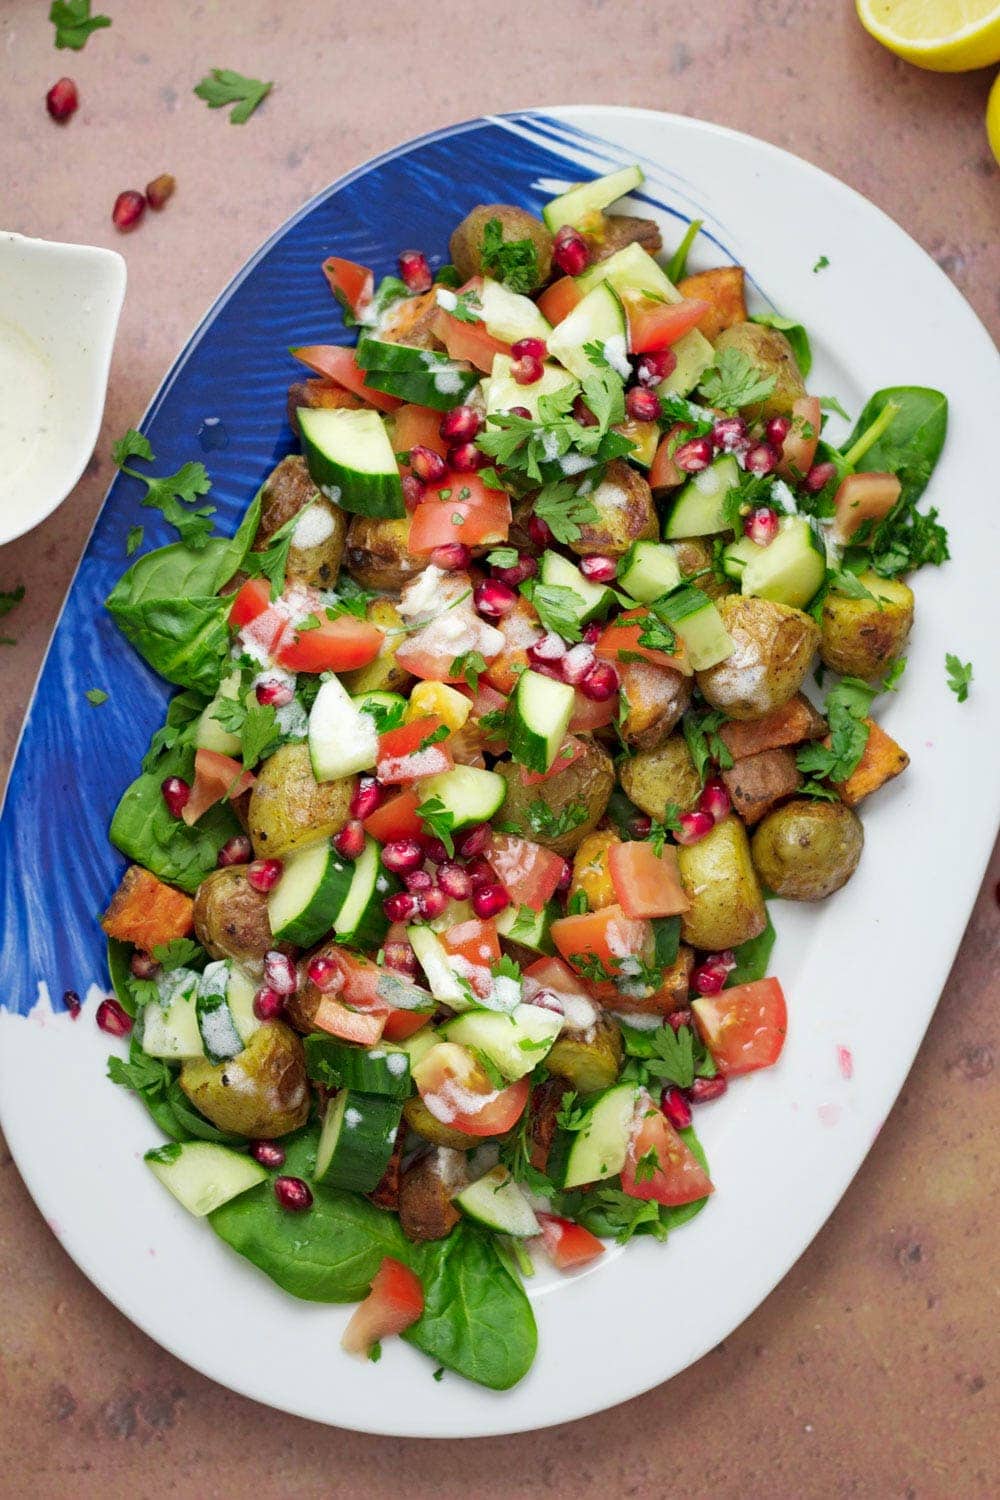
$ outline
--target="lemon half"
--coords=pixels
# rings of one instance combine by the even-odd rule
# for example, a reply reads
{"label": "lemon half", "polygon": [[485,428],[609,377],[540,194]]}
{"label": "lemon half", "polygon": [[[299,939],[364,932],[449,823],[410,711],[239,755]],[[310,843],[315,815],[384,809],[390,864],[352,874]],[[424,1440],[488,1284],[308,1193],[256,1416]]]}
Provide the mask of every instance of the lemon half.
{"label": "lemon half", "polygon": [[936,71],[957,72],[988,66],[1000,61],[1000,4],[995,0],[856,0],[857,15],[869,33],[895,54],[923,68]]}

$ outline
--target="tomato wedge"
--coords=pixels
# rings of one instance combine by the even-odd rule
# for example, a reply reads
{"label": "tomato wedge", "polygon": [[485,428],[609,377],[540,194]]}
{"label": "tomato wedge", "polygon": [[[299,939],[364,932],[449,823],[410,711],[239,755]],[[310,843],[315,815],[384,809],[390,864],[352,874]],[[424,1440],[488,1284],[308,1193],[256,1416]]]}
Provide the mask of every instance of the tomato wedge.
{"label": "tomato wedge", "polygon": [[270,606],[270,584],[266,578],[252,578],[246,580],[235,594],[228,618],[231,626],[238,630],[265,612]]}
{"label": "tomato wedge", "polygon": [[422,503],[418,505],[412,516],[408,545],[412,553],[428,552],[439,546],[460,542],[470,547],[501,542],[507,539],[512,516],[510,499],[505,491],[487,488],[477,475],[451,472],[437,485],[429,488]]}
{"label": "tomato wedge", "polygon": [[504,647],[489,664],[481,680],[506,697],[512,692],[520,674],[518,669],[528,665],[527,648],[544,634],[534,607],[524,596],[518,595],[514,609],[495,623],[504,638]]}
{"label": "tomato wedge", "polygon": [[565,1271],[587,1264],[605,1252],[605,1247],[599,1239],[583,1226],[573,1221],[554,1214],[538,1212],[536,1216],[541,1228],[541,1237],[544,1250],[557,1269]]}
{"label": "tomato wedge", "polygon": [[425,1013],[402,1010],[393,1010],[388,1015],[382,1034],[382,1039],[388,1041],[399,1042],[406,1040],[427,1023],[429,1017]]}
{"label": "tomato wedge", "polygon": [[537,303],[540,313],[554,326],[561,322],[578,304],[582,299],[583,294],[574,278],[570,276],[563,276],[546,288],[538,298]]}
{"label": "tomato wedge", "polygon": [[778,473],[783,477],[794,481],[806,475],[813,464],[821,432],[822,414],[819,397],[806,397],[798,398],[793,402],[791,415],[792,425],[783,442]]}
{"label": "tomato wedge", "polygon": [[532,841],[513,835],[495,833],[485,857],[515,906],[526,906],[536,912],[541,911],[554,894],[566,869],[566,861],[560,856]]}
{"label": "tomato wedge", "polygon": [[439,716],[430,715],[407,723],[380,736],[376,772],[378,780],[384,783],[402,783],[437,774],[451,769],[454,763],[452,756],[445,744],[439,741],[428,743],[442,728],[447,734],[447,726]]}
{"label": "tomato wedge", "polygon": [[605,701],[590,700],[577,690],[575,695],[573,711],[568,728],[573,733],[587,733],[611,724],[617,716],[619,704],[619,695],[615,694]]}
{"label": "tomato wedge", "polygon": [[687,477],[674,461],[672,454],[678,444],[673,442],[677,432],[677,424],[663,435],[659,443],[649,474],[649,484],[654,491],[676,487],[682,484]]}
{"label": "tomato wedge", "polygon": [[597,656],[607,659],[614,659],[624,653],[640,656],[654,664],[671,667],[687,675],[692,675],[692,669],[684,643],[678,635],[676,649],[672,652],[650,647],[640,644],[640,637],[648,621],[653,617],[651,612],[646,606],[625,611],[614,621],[605,627],[594,648]]}
{"label": "tomato wedge", "polygon": [[181,815],[184,822],[190,827],[211,807],[225,798],[233,801],[252,787],[256,779],[251,770],[244,770],[240,762],[222,753],[206,749],[197,749],[195,757],[195,776],[190,795]]}
{"label": "tomato wedge", "polygon": [[501,954],[499,940],[494,919],[471,918],[452,927],[441,934],[442,944],[451,956],[462,960],[463,977],[467,978],[474,992],[481,998],[489,997],[494,987],[492,967],[500,962]]}
{"label": "tomato wedge", "polygon": [[715,1191],[711,1181],[684,1140],[646,1096],[645,1108],[640,1104],[636,1129],[629,1144],[627,1159],[621,1173],[622,1190],[630,1196],[645,1201],[655,1201],[666,1206],[679,1206],[700,1200]]}
{"label": "tomato wedge", "polygon": [[316,673],[326,671],[341,672],[365,666],[377,656],[384,638],[384,632],[367,621],[346,614],[324,622],[314,629],[296,633],[292,640],[278,647],[277,661],[289,671]]}
{"label": "tomato wedge", "polygon": [[697,325],[702,316],[709,310],[709,304],[703,300],[687,299],[675,304],[668,304],[641,297],[627,298],[626,307],[629,331],[629,347],[631,352],[640,353],[662,349],[676,342]]}
{"label": "tomato wedge", "polygon": [[698,1030],[719,1071],[731,1077],[773,1065],[782,1051],[787,1030],[787,1007],[781,984],[772,977],[732,987],[714,996],[702,997],[693,1002],[691,1007]]}
{"label": "tomato wedge", "polygon": [[353,350],[340,345],[319,345],[298,347],[291,351],[293,356],[321,375],[359,396],[371,405],[385,412],[394,411],[404,403],[397,398],[369,387],[366,382],[364,373],[359,367]]}
{"label": "tomato wedge", "polygon": [[847,475],[841,482],[834,497],[835,517],[831,533],[836,542],[846,545],[865,521],[880,522],[893,508],[901,494],[901,483],[896,474],[864,471]]}
{"label": "tomato wedge", "polygon": [[501,1090],[492,1089],[488,1077],[470,1050],[456,1043],[439,1042],[412,1068],[412,1077],[426,1107],[441,1122],[472,1136],[482,1137],[504,1133],[514,1125],[524,1111],[530,1091],[530,1080],[527,1076]]}
{"label": "tomato wedge", "polygon": [[335,297],[342,307],[356,319],[360,319],[372,300],[374,288],[374,276],[371,269],[340,257],[332,256],[324,260],[322,268]]}
{"label": "tomato wedge", "polygon": [[[447,457],[448,447],[440,433],[441,413],[424,406],[408,403],[393,413],[391,428],[391,439],[395,453],[408,453],[414,446],[423,446],[437,453],[442,457]],[[408,465],[403,464],[404,472],[408,472]]]}
{"label": "tomato wedge", "polygon": [[567,769],[578,759],[587,754],[587,746],[573,735],[567,735],[555,756],[552,764],[547,771],[541,773],[530,771],[523,767],[519,768],[523,786],[533,786],[545,781],[559,772]]}
{"label": "tomato wedge", "polygon": [[588,960],[598,959],[603,967],[614,975],[620,971],[622,962],[630,957],[649,958],[654,933],[649,922],[628,917],[620,905],[613,904],[593,912],[566,916],[553,922],[551,930],[552,941],[565,959],[580,972],[584,972]]}
{"label": "tomato wedge", "polygon": [[665,845],[658,855],[651,843],[643,841],[625,841],[611,846],[608,852],[608,864],[615,895],[627,916],[635,918],[651,918],[677,915],[690,910],[690,903],[680,878],[675,846]]}
{"label": "tomato wedge", "polygon": [[[460,654],[454,645],[443,644],[434,621],[407,638],[395,651],[398,665],[414,676],[424,680],[458,684],[463,681],[462,672],[455,669],[456,660],[460,661]],[[461,649],[477,649],[487,657],[493,654],[487,643],[492,640],[492,628],[473,612],[469,604],[463,604],[450,609],[449,618],[455,622],[455,629],[468,644]]]}
{"label": "tomato wedge", "polygon": [[553,956],[546,956],[537,960],[523,971],[523,979],[528,982],[525,987],[526,996],[536,994],[542,990],[548,989],[559,995],[568,995],[590,1000],[589,994],[584,984],[578,975],[563,959]]}
{"label": "tomato wedge", "polygon": [[420,791],[406,789],[386,801],[365,819],[363,825],[367,833],[382,843],[392,842],[398,839],[422,836],[426,831],[416,811],[421,799]]}
{"label": "tomato wedge", "polygon": [[[455,360],[466,361],[485,373],[490,373],[496,354],[510,354],[510,345],[492,336],[482,321],[466,322],[439,308],[434,321],[434,332],[444,344],[450,357]],[[474,277],[459,289],[459,293],[480,291],[482,286],[482,278]]]}
{"label": "tomato wedge", "polygon": [[356,1011],[328,995],[322,995],[310,1020],[313,1028],[345,1040],[368,1046],[373,1045],[379,1041],[385,1028],[388,1013],[384,1011]]}
{"label": "tomato wedge", "polygon": [[350,1353],[367,1355],[373,1346],[387,1336],[399,1334],[419,1319],[424,1310],[424,1296],[420,1279],[411,1269],[392,1257],[385,1257],[373,1279],[370,1292],[355,1310],[341,1338],[342,1349]]}

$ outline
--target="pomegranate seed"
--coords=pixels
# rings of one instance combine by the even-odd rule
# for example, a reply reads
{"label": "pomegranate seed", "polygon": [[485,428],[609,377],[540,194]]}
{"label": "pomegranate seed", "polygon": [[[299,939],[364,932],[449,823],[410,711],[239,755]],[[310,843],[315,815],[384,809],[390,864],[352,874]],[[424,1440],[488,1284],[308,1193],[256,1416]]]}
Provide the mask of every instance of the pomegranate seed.
{"label": "pomegranate seed", "polygon": [[298,1212],[309,1209],[313,1202],[313,1195],[308,1185],[300,1178],[289,1176],[279,1176],[274,1181],[274,1192],[279,1205],[287,1211]]}
{"label": "pomegranate seed", "polygon": [[258,1020],[265,1022],[279,1018],[284,1014],[284,1004],[283,997],[274,990],[268,987],[262,987],[255,995],[253,1003],[253,1011]]}
{"label": "pomegranate seed", "polygon": [[587,427],[598,425],[598,419],[581,395],[574,400],[572,411],[574,419],[581,425]]}
{"label": "pomegranate seed", "polygon": [[386,843],[382,849],[381,856],[384,867],[393,873],[400,874],[416,870],[424,861],[424,851],[419,841],[415,838],[403,838]]}
{"label": "pomegranate seed", "polygon": [[520,554],[517,564],[509,568],[493,567],[493,576],[499,581],[508,585],[513,588],[517,587],[528,578],[536,575],[538,571],[538,564],[536,559],[528,553]]}
{"label": "pomegranate seed", "polygon": [[690,1009],[685,1008],[668,1014],[667,1020],[676,1034],[676,1032],[685,1027],[690,1028],[693,1024],[693,1016]]}
{"label": "pomegranate seed", "polygon": [[516,383],[524,386],[533,385],[540,380],[544,372],[542,361],[533,355],[526,355],[518,359],[513,360],[510,367],[510,373]]}
{"label": "pomegranate seed", "polygon": [[747,471],[759,477],[772,473],[777,467],[779,460],[779,455],[775,448],[765,441],[754,445],[747,451],[744,462]]}
{"label": "pomegranate seed", "polygon": [[699,995],[708,996],[720,993],[726,983],[727,971],[711,960],[707,960],[701,964],[695,967],[691,975],[691,985]]}
{"label": "pomegranate seed", "polygon": [[554,632],[548,632],[538,640],[530,644],[525,651],[530,664],[534,667],[543,669],[547,667],[558,666],[567,653],[566,644],[560,636]]}
{"label": "pomegranate seed", "polygon": [[803,486],[809,494],[819,493],[835,476],[837,472],[835,464],[829,461],[823,461],[812,466],[803,480]]}
{"label": "pomegranate seed", "polygon": [[277,1168],[284,1164],[286,1157],[286,1152],[277,1142],[269,1140],[255,1140],[250,1143],[249,1154],[260,1164],[268,1168]]}
{"label": "pomegranate seed", "polygon": [[465,900],[470,896],[472,889],[472,882],[468,872],[462,865],[451,861],[446,861],[438,868],[438,879],[441,889],[451,900]]}
{"label": "pomegranate seed", "polygon": [[266,859],[254,861],[247,869],[247,879],[252,888],[261,893],[265,894],[271,891],[281,876],[283,869],[283,862],[278,859]]}
{"label": "pomegranate seed", "polygon": [[638,359],[636,373],[639,384],[647,387],[659,384],[673,372],[677,364],[677,356],[671,348],[665,348],[660,350],[646,352]]}
{"label": "pomegranate seed", "polygon": [[419,895],[433,887],[434,880],[431,874],[423,869],[417,869],[404,873],[403,878],[406,889],[411,893]]}
{"label": "pomegranate seed", "polygon": [[425,497],[426,488],[422,480],[415,474],[402,475],[401,483],[404,503],[407,509],[411,514]]}
{"label": "pomegranate seed", "polygon": [[96,1011],[96,1019],[98,1027],[109,1034],[120,1037],[126,1036],[131,1032],[133,1024],[132,1020],[125,1011],[116,998],[108,997],[103,1000]]}
{"label": "pomegranate seed", "polygon": [[712,439],[715,446],[725,452],[733,452],[743,449],[748,441],[746,424],[743,418],[735,415],[717,418],[713,424]]}
{"label": "pomegranate seed", "polygon": [[187,782],[177,776],[169,776],[161,784],[161,793],[171,815],[175,818],[180,818],[191,794],[191,789]]}
{"label": "pomegranate seed", "polygon": [[780,450],[791,428],[791,422],[788,417],[781,415],[775,415],[767,421],[764,431],[766,440],[774,447]]}
{"label": "pomegranate seed", "polygon": [[217,857],[217,867],[222,868],[246,864],[251,858],[253,852],[250,840],[245,834],[233,836],[220,850]]}
{"label": "pomegranate seed", "polygon": [[558,880],[556,887],[557,892],[564,892],[569,889],[572,879],[573,872],[571,864],[567,861],[563,861],[563,867]]}
{"label": "pomegranate seed", "polygon": [[426,257],[421,251],[407,250],[400,253],[398,260],[400,276],[409,290],[414,293],[423,293],[429,291],[433,283],[433,276]]}
{"label": "pomegranate seed", "polygon": [[775,539],[779,528],[779,521],[777,513],[771,507],[761,506],[752,510],[745,518],[743,524],[744,534],[760,546],[767,546]]}
{"label": "pomegranate seed", "polygon": [[527,529],[531,541],[535,546],[543,549],[548,547],[553,540],[553,534],[547,523],[537,515],[532,515],[529,520]]}
{"label": "pomegranate seed", "polygon": [[130,957],[130,971],[134,977],[145,980],[154,978],[160,972],[160,966],[150,953],[137,950]]}
{"label": "pomegranate seed", "polygon": [[532,415],[531,410],[522,405],[516,405],[508,409],[508,414],[526,420],[532,420]]}
{"label": "pomegranate seed", "polygon": [[397,892],[385,898],[383,902],[383,910],[385,915],[390,922],[400,922],[405,923],[413,921],[420,913],[420,902],[419,897],[408,892]]}
{"label": "pomegranate seed", "polygon": [[366,837],[364,828],[360,820],[352,819],[344,827],[333,839],[334,848],[341,857],[352,862],[360,858],[365,849]]}
{"label": "pomegranate seed", "polygon": [[603,631],[603,626],[600,622],[594,621],[585,628],[583,635],[583,643],[592,646],[596,645]]}
{"label": "pomegranate seed", "polygon": [[600,584],[606,584],[611,582],[617,577],[617,566],[614,558],[593,555],[581,558],[579,565],[580,571],[589,581]]}
{"label": "pomegranate seed", "polygon": [[439,865],[452,857],[441,839],[434,837],[422,837],[421,842],[425,857],[432,863]]}
{"label": "pomegranate seed", "polygon": [[713,457],[713,445],[709,436],[700,436],[691,439],[679,446],[673,454],[673,462],[685,473],[696,473],[706,469]]}
{"label": "pomegranate seed", "polygon": [[130,232],[136,228],[144,215],[146,207],[146,200],[143,194],[133,190],[126,190],[119,194],[113,207],[112,218],[115,227],[122,233]]}
{"label": "pomegranate seed", "polygon": [[591,701],[603,702],[613,697],[619,690],[619,680],[617,672],[613,665],[607,662],[595,662],[579,684],[579,691]]}
{"label": "pomegranate seed", "polygon": [[690,1105],[687,1099],[679,1089],[673,1086],[667,1086],[662,1090],[660,1104],[662,1113],[674,1128],[679,1130],[691,1125],[692,1113]]}
{"label": "pomegranate seed", "polygon": [[564,1004],[556,993],[548,989],[540,989],[530,996],[525,998],[525,1003],[560,1015],[564,1014],[565,1010]]}
{"label": "pomegranate seed", "polygon": [[420,914],[423,919],[431,921],[442,915],[449,903],[449,898],[445,891],[438,886],[432,886],[432,888],[422,893],[418,898]]}
{"label": "pomegranate seed", "polygon": [[415,976],[418,968],[415,952],[409,942],[401,940],[386,941],[384,948],[384,963],[386,967],[400,973],[410,976]]}
{"label": "pomegranate seed", "polygon": [[483,418],[473,407],[466,405],[459,405],[446,412],[441,420],[439,428],[440,436],[448,445],[472,441],[482,428]]}
{"label": "pomegranate seed", "polygon": [[496,915],[510,905],[510,899],[504,887],[498,883],[484,883],[474,889],[471,896],[471,903],[476,916],[484,920]]}
{"label": "pomegranate seed", "polygon": [[329,957],[322,955],[317,955],[310,960],[306,969],[306,977],[315,987],[324,992],[336,988],[341,988],[343,983],[340,969]]}
{"label": "pomegranate seed", "polygon": [[680,828],[675,832],[674,836],[677,842],[684,845],[692,844],[700,840],[714,827],[712,816],[699,810],[682,814],[680,818]]}
{"label": "pomegranate seed", "polygon": [[430,555],[430,560],[432,564],[446,571],[461,571],[467,568],[471,560],[471,552],[468,546],[461,543],[448,543],[433,549]]}
{"label": "pomegranate seed", "polygon": [[652,826],[652,819],[648,814],[638,813],[628,820],[627,829],[630,840],[643,840],[649,836]]}
{"label": "pomegranate seed", "polygon": [[365,776],[360,779],[351,800],[349,810],[352,819],[363,820],[371,815],[381,804],[385,796],[384,787],[373,777]]}
{"label": "pomegranate seed", "polygon": [[720,1074],[712,1078],[695,1078],[692,1084],[685,1092],[687,1097],[691,1104],[702,1104],[713,1100],[722,1096],[727,1091],[727,1079]]}
{"label": "pomegranate seed", "polygon": [[79,107],[79,98],[76,84],[70,77],[62,77],[48,91],[45,97],[46,107],[52,119],[59,123],[65,123]]}
{"label": "pomegranate seed", "polygon": [[578,230],[569,225],[563,225],[555,235],[553,250],[553,260],[560,271],[569,276],[579,276],[586,268],[590,259],[590,252],[586,241]]}
{"label": "pomegranate seed", "polygon": [[468,872],[473,888],[477,889],[485,885],[495,883],[495,875],[487,860],[482,857],[476,857],[468,866]]}
{"label": "pomegranate seed", "polygon": [[509,585],[496,579],[490,579],[476,585],[473,596],[474,605],[479,614],[490,619],[502,618],[513,610],[517,602],[518,595]]}
{"label": "pomegranate seed", "polygon": [[288,955],[277,950],[268,950],[264,957],[264,973],[268,986],[278,994],[283,996],[293,994],[297,988],[297,977],[294,964]]}
{"label": "pomegranate seed", "polygon": [[176,183],[175,178],[169,172],[159,175],[147,185],[145,194],[150,207],[157,211],[163,208],[175,191]]}
{"label": "pomegranate seed", "polygon": [[595,663],[593,648],[589,643],[581,642],[569,649],[559,664],[561,681],[578,688],[594,667]]}
{"label": "pomegranate seed", "polygon": [[82,1006],[78,993],[73,990],[68,990],[64,992],[63,999],[64,1004],[72,1019],[77,1019],[82,1010]]}
{"label": "pomegranate seed", "polygon": [[294,699],[294,689],[292,685],[275,679],[266,679],[257,683],[254,691],[258,703],[262,705],[270,705],[276,708],[288,705]]}
{"label": "pomegranate seed", "polygon": [[470,828],[462,833],[458,838],[456,845],[457,852],[463,859],[471,859],[483,853],[491,840],[491,828],[489,823],[481,823]]}
{"label": "pomegranate seed", "polygon": [[662,413],[659,398],[653,390],[638,385],[631,388],[627,393],[625,399],[625,405],[628,416],[637,421],[650,422],[657,421]]}
{"label": "pomegranate seed", "polygon": [[409,466],[420,479],[428,483],[438,483],[447,475],[447,465],[445,459],[435,451],[423,445],[417,444],[409,450]]}
{"label": "pomegranate seed", "polygon": [[475,472],[489,464],[492,460],[478,448],[474,442],[469,441],[452,448],[449,453],[449,459],[452,469],[462,473]]}
{"label": "pomegranate seed", "polygon": [[544,340],[536,337],[524,337],[513,343],[511,347],[511,355],[516,360],[527,357],[542,361],[548,356],[548,349]]}
{"label": "pomegranate seed", "polygon": [[717,823],[727,816],[731,810],[731,800],[727,789],[721,778],[714,777],[707,781],[698,801],[698,809],[712,818],[713,823]]}

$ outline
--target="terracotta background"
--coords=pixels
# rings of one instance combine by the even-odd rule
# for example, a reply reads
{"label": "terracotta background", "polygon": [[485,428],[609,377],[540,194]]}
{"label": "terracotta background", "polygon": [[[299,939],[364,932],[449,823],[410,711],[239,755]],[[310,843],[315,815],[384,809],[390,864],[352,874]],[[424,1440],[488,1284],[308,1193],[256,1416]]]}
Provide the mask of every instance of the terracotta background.
{"label": "terracotta background", "polygon": [[[130,280],[99,449],[78,491],[35,533],[0,550],[0,589],[26,584],[27,600],[2,623],[18,642],[0,655],[0,777],[5,776],[25,706],[69,577],[110,477],[109,442],[138,418],[192,324],[260,240],[309,195],[350,167],[410,135],[482,112],[564,101],[628,103],[700,115],[789,147],[871,196],[927,248],[995,333],[999,329],[998,178],[981,125],[990,75],[930,76],[896,61],[866,37],[845,0],[732,0],[706,7],[588,0],[464,8],[393,1],[359,6],[275,0],[162,5],[148,0],[104,0],[115,25],[94,35],[83,53],[55,52],[43,0],[4,0],[0,12],[0,225],[34,235],[113,245],[127,256]],[[871,1156],[825,1230],[776,1292],[727,1342],[670,1384],[594,1419],[532,1436],[452,1444],[367,1438],[273,1414],[210,1383],[158,1349],[120,1316],[77,1271],[39,1218],[7,1154],[0,1148],[0,1495],[41,1497],[296,1496],[566,1496],[985,1496],[998,1494],[997,1192],[1000,1127],[996,1063],[1000,961],[996,856],[951,978],[913,1073]],[[215,64],[277,81],[263,110],[238,131],[192,96],[192,85]],[[125,240],[109,224],[115,194],[168,169],[179,179],[175,201]],[[79,81],[83,108],[63,131],[46,118],[43,93],[65,71]],[[687,1295],[665,1268],[663,1296]]]}

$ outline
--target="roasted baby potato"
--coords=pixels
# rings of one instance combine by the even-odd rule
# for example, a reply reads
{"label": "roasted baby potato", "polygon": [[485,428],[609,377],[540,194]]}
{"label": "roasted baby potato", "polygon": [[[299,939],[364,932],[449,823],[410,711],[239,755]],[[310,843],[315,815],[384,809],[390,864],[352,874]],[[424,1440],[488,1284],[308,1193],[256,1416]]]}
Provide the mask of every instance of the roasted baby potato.
{"label": "roasted baby potato", "polygon": [[588,497],[598,512],[597,520],[582,525],[577,540],[569,544],[572,551],[580,555],[624,556],[634,541],[657,538],[660,532],[649,482],[638,472],[623,460],[615,459],[607,465],[604,480]]}
{"label": "roasted baby potato", "polygon": [[748,824],[754,824],[780,802],[792,796],[801,786],[803,778],[797,767],[795,752],[786,746],[767,750],[738,760],[731,769],[723,771],[722,777],[737,813]]}
{"label": "roasted baby potato", "polygon": [[278,1020],[261,1025],[239,1056],[215,1065],[203,1058],[185,1061],[179,1075],[179,1085],[192,1104],[218,1129],[251,1138],[269,1139],[285,1135],[303,1125],[308,1115],[310,1098],[302,1043],[295,1032]]}
{"label": "roasted baby potato", "polygon": [[396,592],[427,567],[431,556],[411,554],[408,549],[410,518],[388,519],[354,515],[347,530],[345,564],[349,573],[365,588],[379,591]]}
{"label": "roasted baby potato", "polygon": [[[508,760],[498,762],[494,768],[507,781],[507,795],[498,819],[503,823],[510,824],[525,836],[563,856],[571,856],[604,815],[614,784],[614,766],[608,753],[594,741],[589,741],[584,755],[540,784],[524,787],[520,766]],[[553,820],[560,819],[567,825],[562,832],[553,832]],[[542,803],[542,812],[536,805]]]}
{"label": "roasted baby potato", "polygon": [[697,325],[704,336],[714,343],[724,329],[747,320],[745,296],[745,272],[742,266],[725,266],[687,276],[678,283],[678,291],[686,298],[707,301],[710,307]]}
{"label": "roasted baby potato", "polygon": [[701,791],[701,783],[682,734],[674,733],[661,745],[654,749],[641,751],[631,758],[623,760],[619,769],[622,788],[630,799],[652,818],[662,821],[667,807],[673,803],[683,812],[694,808]]}
{"label": "roasted baby potato", "polygon": [[744,413],[754,417],[760,416],[789,415],[794,401],[806,395],[805,383],[790,344],[784,333],[772,328],[744,321],[723,329],[715,341],[716,354],[730,348],[744,354],[762,377],[775,376],[775,384],[770,394],[762,401],[743,408]]}
{"label": "roasted baby potato", "polygon": [[621,1067],[622,1049],[620,1028],[610,1016],[600,1016],[594,1026],[585,1032],[565,1032],[560,1035],[547,1055],[545,1062],[549,1072],[567,1080],[577,1092],[583,1094],[595,1092],[611,1086],[617,1079]]}
{"label": "roasted baby potato", "polygon": [[733,948],[759,935],[766,928],[767,916],[763,897],[751,857],[750,846],[744,825],[734,815],[719,821],[710,832],[693,844],[678,847],[678,864],[683,884],[691,903],[690,910],[682,916],[682,939],[696,948],[713,952]]}
{"label": "roasted baby potato", "polygon": [[713,568],[713,550],[711,537],[681,538],[671,543],[681,570],[682,578],[699,589],[712,599],[717,599],[735,591],[735,585],[731,580],[719,578]]}
{"label": "roasted baby potato", "polygon": [[893,657],[901,654],[913,622],[914,598],[912,590],[900,580],[883,579],[870,571],[859,575],[858,580],[875,598],[847,598],[831,590],[824,599],[821,629],[820,653],[823,663],[837,673],[869,680],[882,677]]}
{"label": "roasted baby potato", "polygon": [[618,726],[623,740],[641,750],[654,748],[662,743],[676,726],[692,699],[692,679],[670,668],[641,661],[620,663],[618,669],[626,712]]}
{"label": "roasted baby potato", "polygon": [[792,698],[802,685],[819,642],[820,631],[809,615],[788,606],[753,597],[732,594],[716,602],[719,612],[735,646],[729,657],[717,665],[695,673],[697,683],[708,704],[734,719],[753,719],[770,712]]}
{"label": "roasted baby potato", "polygon": [[617,902],[611,878],[608,862],[609,849],[621,842],[614,830],[599,830],[587,835],[581,842],[574,855],[572,876],[569,894],[571,900],[580,890],[586,895],[589,910],[597,910]]}
{"label": "roasted baby potato", "polygon": [[254,551],[263,551],[275,533],[309,504],[308,519],[303,520],[303,531],[293,532],[285,573],[290,579],[319,588],[331,588],[339,571],[344,550],[347,525],[345,513],[321,494],[309,474],[305,459],[300,455],[287,455],[267,477],[262,490],[260,522],[253,546]]}
{"label": "roasted baby potato", "polygon": [[475,1148],[479,1143],[478,1139],[454,1128],[440,1121],[431,1113],[418,1095],[413,1095],[404,1102],[403,1109],[403,1116],[408,1127],[417,1135],[437,1146],[448,1147],[461,1152],[466,1152]]}
{"label": "roasted baby potato", "polygon": [[439,1146],[416,1157],[403,1171],[400,1181],[398,1213],[404,1234],[414,1243],[444,1239],[462,1216],[451,1199],[467,1185],[469,1178],[466,1157],[457,1150]]}
{"label": "roasted baby potato", "polygon": [[694,964],[694,955],[690,947],[680,944],[675,962],[663,974],[661,984],[655,992],[647,996],[637,997],[616,997],[612,1008],[626,1015],[667,1015],[687,1005],[690,987],[690,977]]}
{"label": "roasted baby potato", "polygon": [[623,214],[602,214],[594,227],[588,226],[585,236],[590,248],[590,259],[592,264],[602,262],[631,244],[638,244],[651,255],[657,255],[662,248],[662,235],[655,220]]}
{"label": "roasted baby potato", "polygon": [[767,815],[754,833],[751,848],[754,865],[766,886],[781,898],[804,901],[820,900],[841,888],[852,875],[859,861],[864,841],[863,827],[857,815],[842,803],[802,798],[789,802]]}
{"label": "roasted baby potato", "polygon": [[342,683],[353,696],[379,691],[402,692],[411,680],[410,674],[397,664],[395,652],[405,637],[401,633],[403,626],[402,619],[392,601],[383,596],[370,601],[366,609],[366,618],[386,633],[377,656],[365,666],[341,674]]}
{"label": "roasted baby potato", "polygon": [[308,747],[305,743],[283,745],[263,763],[252,792],[249,810],[249,831],[256,857],[280,857],[304,845],[330,837],[340,831],[348,820],[350,803],[356,784],[355,776],[318,784],[313,775]]}
{"label": "roasted baby potato", "polygon": [[264,953],[276,946],[270,926],[266,895],[254,889],[247,880],[247,866],[231,866],[213,871],[199,884],[194,903],[194,923],[197,939],[213,959],[232,958],[256,976],[262,974]]}
{"label": "roasted baby potato", "polygon": [[546,283],[551,273],[553,238],[543,223],[525,210],[512,205],[490,204],[477,206],[471,210],[452,233],[449,243],[450,258],[463,280],[479,275],[493,276],[497,280],[496,267],[489,257],[483,254],[486,226],[492,221],[499,221],[501,237],[507,243],[530,240],[535,250],[536,272],[529,285],[519,285],[517,291],[528,292],[536,290]]}

